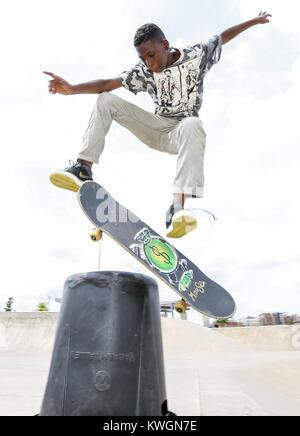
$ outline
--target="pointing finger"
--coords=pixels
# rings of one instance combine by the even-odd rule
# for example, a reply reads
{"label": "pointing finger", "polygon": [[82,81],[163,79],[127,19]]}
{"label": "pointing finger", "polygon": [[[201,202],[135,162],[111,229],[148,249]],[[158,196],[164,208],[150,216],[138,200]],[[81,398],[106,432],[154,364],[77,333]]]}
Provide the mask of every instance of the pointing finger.
{"label": "pointing finger", "polygon": [[54,74],[50,72],[44,71],[43,72],[43,73],[51,76],[52,77],[54,77]]}
{"label": "pointing finger", "polygon": [[49,75],[55,79],[60,79],[60,77],[50,72],[43,71],[43,73]]}

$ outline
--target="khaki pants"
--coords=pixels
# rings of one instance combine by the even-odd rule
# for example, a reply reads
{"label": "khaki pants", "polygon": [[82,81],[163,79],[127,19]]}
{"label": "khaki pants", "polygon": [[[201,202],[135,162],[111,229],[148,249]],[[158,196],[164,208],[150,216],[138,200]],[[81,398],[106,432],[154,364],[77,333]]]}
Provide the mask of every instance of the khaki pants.
{"label": "khaki pants", "polygon": [[97,164],[105,144],[105,137],[113,120],[128,129],[142,142],[153,149],[171,154],[178,155],[176,174],[173,193],[199,197],[203,196],[204,175],[203,170],[206,135],[200,119],[195,117],[189,117],[180,121],[153,114],[109,92],[103,92],[98,96],[96,104],[91,116],[84,138],[84,146],[78,157]]}

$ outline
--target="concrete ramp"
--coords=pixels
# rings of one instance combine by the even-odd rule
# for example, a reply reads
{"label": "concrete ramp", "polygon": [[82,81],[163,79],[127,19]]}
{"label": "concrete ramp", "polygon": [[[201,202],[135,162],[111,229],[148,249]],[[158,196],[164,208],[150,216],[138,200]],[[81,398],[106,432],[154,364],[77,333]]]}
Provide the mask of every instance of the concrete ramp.
{"label": "concrete ramp", "polygon": [[[162,323],[167,391],[169,409],[181,416],[248,416],[275,415],[300,416],[300,347],[297,346],[299,329],[292,326],[285,329],[276,329],[257,328],[256,332],[245,329],[221,329],[213,330],[185,321],[162,318]],[[32,415],[39,413],[47,379],[57,322],[58,313],[0,313],[0,416]]]}
{"label": "concrete ramp", "polygon": [[0,352],[19,353],[40,353],[51,352],[53,347],[58,317],[58,313],[39,312],[25,313],[0,313]]}
{"label": "concrete ramp", "polygon": [[231,338],[248,345],[254,349],[268,351],[300,351],[300,325],[279,325],[277,326],[249,327],[235,328],[222,328],[215,330]]}
{"label": "concrete ramp", "polygon": [[[162,319],[167,379],[168,396],[171,409],[186,415],[219,416],[262,416],[266,415],[277,416],[283,415],[290,416],[300,416],[300,353],[299,348],[291,348],[292,335],[298,334],[298,330],[288,326],[283,337],[280,330],[274,329],[272,351],[264,351],[253,348],[253,336],[247,331],[243,329],[236,329],[234,333],[235,339],[223,329],[210,329],[194,324],[183,321]],[[278,331],[279,348],[293,351],[274,351],[276,340],[275,331]],[[260,337],[259,348],[263,348],[263,343],[268,350],[271,345]],[[267,337],[272,332],[262,327],[261,333],[256,332],[254,336],[263,336],[263,332],[268,332]]]}

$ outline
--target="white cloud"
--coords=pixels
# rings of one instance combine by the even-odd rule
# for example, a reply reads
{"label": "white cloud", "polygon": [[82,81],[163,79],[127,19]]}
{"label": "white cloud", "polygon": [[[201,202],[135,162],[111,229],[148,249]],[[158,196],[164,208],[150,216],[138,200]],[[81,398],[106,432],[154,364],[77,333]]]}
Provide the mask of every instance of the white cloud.
{"label": "white cloud", "polygon": [[240,40],[235,44],[234,49],[225,55],[226,59],[226,63],[228,71],[232,75],[237,79],[242,80],[246,80],[249,74],[246,67],[247,64],[253,56],[255,48],[250,44],[246,41]]}
{"label": "white cloud", "polygon": [[247,0],[236,0],[236,4],[240,9],[242,19],[247,20],[258,15],[259,11],[266,11],[272,15],[271,24],[264,25],[263,33],[257,33],[257,37],[263,38],[267,32],[273,31],[274,28],[285,34],[294,34],[299,41],[299,22],[298,18],[300,10],[300,6],[298,0],[286,0],[284,3],[280,0],[265,0],[262,2],[259,0],[251,0],[251,2]]}

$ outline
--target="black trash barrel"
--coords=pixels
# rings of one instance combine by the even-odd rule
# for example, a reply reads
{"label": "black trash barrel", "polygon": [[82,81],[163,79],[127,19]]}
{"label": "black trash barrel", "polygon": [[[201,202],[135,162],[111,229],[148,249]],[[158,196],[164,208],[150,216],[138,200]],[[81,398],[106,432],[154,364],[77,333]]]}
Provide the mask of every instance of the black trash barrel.
{"label": "black trash barrel", "polygon": [[49,374],[40,416],[161,416],[167,414],[167,407],[164,371],[158,288],[154,280],[144,275],[121,272],[95,272],[72,275],[65,283],[64,291]]}

